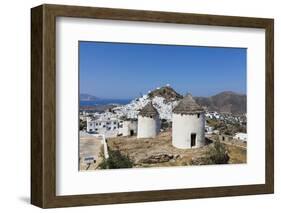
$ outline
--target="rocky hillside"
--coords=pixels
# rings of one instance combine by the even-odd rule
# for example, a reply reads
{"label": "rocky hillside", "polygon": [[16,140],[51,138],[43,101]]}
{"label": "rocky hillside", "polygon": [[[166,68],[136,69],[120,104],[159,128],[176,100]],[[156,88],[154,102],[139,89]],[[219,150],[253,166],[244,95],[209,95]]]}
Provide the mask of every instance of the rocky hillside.
{"label": "rocky hillside", "polygon": [[172,87],[168,86],[163,86],[165,87],[158,88],[148,93],[148,96],[151,100],[152,99],[155,97],[162,97],[167,101],[175,101],[179,100],[183,98],[183,96],[176,92]]}
{"label": "rocky hillside", "polygon": [[246,95],[240,94],[233,92],[228,91],[226,92],[222,92],[216,95],[208,97],[194,97],[194,98],[199,105],[206,107],[210,111],[217,111],[223,113],[241,114],[246,113],[246,105],[247,99]]}
{"label": "rocky hillside", "polygon": [[145,105],[151,101],[152,101],[153,105],[157,110],[159,114],[161,119],[165,119],[170,120],[172,117],[172,109],[176,106],[178,102],[182,97],[181,95],[177,93],[174,89],[169,86],[163,86],[165,87],[157,88],[152,91],[150,91],[146,94],[141,97],[137,98],[126,105],[114,108],[113,111],[119,116],[124,116],[128,118],[137,118],[139,112]]}
{"label": "rocky hillside", "polygon": [[[171,120],[172,116],[172,111],[173,109],[183,97],[183,96],[177,93],[174,89],[169,86],[165,86],[154,90],[149,92],[141,97],[137,98],[133,100],[128,104],[116,107],[112,109],[117,116],[131,118],[136,119],[140,110],[148,103],[152,101],[153,105],[158,111],[161,119]],[[208,97],[194,97],[197,103],[211,111],[223,112],[237,114],[246,113],[246,95],[242,95],[232,92],[223,92],[214,96]]]}

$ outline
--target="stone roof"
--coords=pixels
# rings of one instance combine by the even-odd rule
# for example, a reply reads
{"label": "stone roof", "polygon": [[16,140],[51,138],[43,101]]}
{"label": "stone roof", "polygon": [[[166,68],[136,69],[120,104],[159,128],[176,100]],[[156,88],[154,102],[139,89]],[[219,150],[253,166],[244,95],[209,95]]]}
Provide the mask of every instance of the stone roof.
{"label": "stone roof", "polygon": [[150,102],[144,106],[139,113],[139,115],[144,116],[142,117],[147,117],[159,115],[158,111],[157,110],[152,104],[152,102]]}
{"label": "stone roof", "polygon": [[178,104],[173,110],[173,113],[180,114],[191,114],[203,112],[205,110],[200,106],[199,106],[193,98],[191,94],[187,94]]}

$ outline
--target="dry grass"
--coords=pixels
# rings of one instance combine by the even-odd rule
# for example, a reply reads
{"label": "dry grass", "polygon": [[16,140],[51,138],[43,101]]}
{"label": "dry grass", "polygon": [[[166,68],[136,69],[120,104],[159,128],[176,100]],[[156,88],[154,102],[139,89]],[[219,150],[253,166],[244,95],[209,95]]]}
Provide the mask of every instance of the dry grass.
{"label": "dry grass", "polygon": [[248,149],[239,147],[232,145],[227,145],[227,147],[229,154],[230,158],[229,163],[232,164],[246,163],[247,161],[247,150]]}
{"label": "dry grass", "polygon": [[[178,149],[172,146],[171,132],[161,132],[156,138],[146,139],[138,139],[135,137],[120,137],[112,138],[108,139],[108,145],[110,149],[114,150],[118,150],[124,155],[128,156],[134,163],[134,167],[161,167],[178,166],[182,166],[191,165],[191,160],[199,158],[204,156],[210,144],[200,148],[186,149]],[[246,163],[246,149],[244,148],[229,144],[225,144],[227,148],[230,158],[229,163],[233,164],[240,163]]]}

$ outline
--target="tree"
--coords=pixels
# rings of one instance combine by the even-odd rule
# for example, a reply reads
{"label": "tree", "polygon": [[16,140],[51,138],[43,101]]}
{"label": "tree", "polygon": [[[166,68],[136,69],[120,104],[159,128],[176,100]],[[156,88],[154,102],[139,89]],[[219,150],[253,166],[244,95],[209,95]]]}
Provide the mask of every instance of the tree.
{"label": "tree", "polygon": [[87,124],[86,121],[81,120],[83,119],[80,119],[79,128],[81,130],[85,129]]}

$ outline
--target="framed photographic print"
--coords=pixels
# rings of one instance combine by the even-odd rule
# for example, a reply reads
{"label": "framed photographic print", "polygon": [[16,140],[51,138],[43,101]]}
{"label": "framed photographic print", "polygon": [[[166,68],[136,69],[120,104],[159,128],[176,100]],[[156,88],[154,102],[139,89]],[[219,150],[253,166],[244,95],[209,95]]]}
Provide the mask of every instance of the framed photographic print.
{"label": "framed photographic print", "polygon": [[185,199],[274,193],[274,24],[273,19],[194,14],[56,5],[42,5],[31,9],[31,97],[32,122],[31,161],[31,204],[44,208]]}

